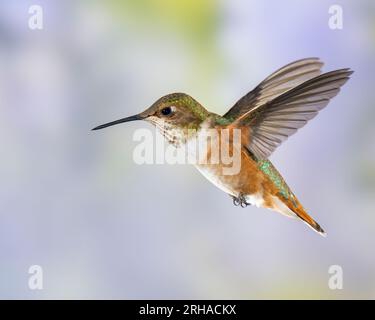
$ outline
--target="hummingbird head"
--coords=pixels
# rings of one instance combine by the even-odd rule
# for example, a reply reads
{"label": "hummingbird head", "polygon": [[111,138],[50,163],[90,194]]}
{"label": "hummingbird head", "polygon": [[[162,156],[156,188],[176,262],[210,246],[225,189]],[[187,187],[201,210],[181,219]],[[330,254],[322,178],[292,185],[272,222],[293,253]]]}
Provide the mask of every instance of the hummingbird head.
{"label": "hummingbird head", "polygon": [[189,95],[182,93],[174,93],[163,96],[144,111],[138,114],[101,125],[92,129],[95,130],[102,129],[113,125],[136,120],[144,120],[151,123],[157,127],[166,138],[172,142],[176,142],[176,135],[181,135],[185,130],[192,129],[198,129],[201,123],[203,123],[209,115],[209,113],[205,108]]}

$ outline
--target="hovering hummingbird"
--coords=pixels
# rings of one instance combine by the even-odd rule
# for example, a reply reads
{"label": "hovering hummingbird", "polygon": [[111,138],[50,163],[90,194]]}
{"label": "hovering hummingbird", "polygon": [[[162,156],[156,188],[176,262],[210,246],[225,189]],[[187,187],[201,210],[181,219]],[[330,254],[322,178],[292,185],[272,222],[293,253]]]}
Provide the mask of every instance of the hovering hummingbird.
{"label": "hovering hummingbird", "polygon": [[177,147],[185,144],[192,138],[189,129],[196,128],[195,135],[208,128],[220,131],[237,129],[241,130],[240,158],[241,164],[239,172],[233,175],[222,174],[223,163],[209,164],[195,164],[200,172],[211,182],[232,197],[235,205],[245,207],[250,204],[271,209],[287,216],[300,219],[320,234],[326,236],[325,232],[315,220],[309,216],[297,198],[268,158],[279,145],[318,114],[340,90],[341,86],[348,80],[353,71],[347,68],[321,74],[323,63],[317,58],[308,58],[293,62],[279,69],[264,80],[254,89],[237,101],[229,111],[222,116],[210,112],[189,95],[182,93],[173,93],[162,97],[144,111],[138,114],[98,126],[92,130],[96,130],[122,123],[137,120],[145,120],[155,125],[169,142]]}

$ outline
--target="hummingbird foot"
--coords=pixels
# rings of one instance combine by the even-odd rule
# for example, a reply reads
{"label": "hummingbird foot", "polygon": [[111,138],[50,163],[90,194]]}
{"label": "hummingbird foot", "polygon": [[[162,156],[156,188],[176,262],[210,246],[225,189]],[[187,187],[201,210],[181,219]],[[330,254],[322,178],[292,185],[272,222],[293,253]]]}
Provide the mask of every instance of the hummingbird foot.
{"label": "hummingbird foot", "polygon": [[240,205],[240,201],[239,198],[232,196],[233,202],[233,203],[235,206],[239,206]]}
{"label": "hummingbird foot", "polygon": [[241,192],[238,197],[232,196],[233,200],[233,204],[236,206],[242,206],[240,207],[244,208],[251,204],[247,202],[244,195]]}

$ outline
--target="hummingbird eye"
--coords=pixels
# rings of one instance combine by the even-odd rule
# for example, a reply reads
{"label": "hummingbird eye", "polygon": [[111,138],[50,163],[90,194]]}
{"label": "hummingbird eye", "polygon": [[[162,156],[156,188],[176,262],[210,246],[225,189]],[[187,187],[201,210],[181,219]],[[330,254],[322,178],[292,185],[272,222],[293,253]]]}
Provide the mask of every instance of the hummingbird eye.
{"label": "hummingbird eye", "polygon": [[161,114],[165,116],[168,116],[172,114],[174,110],[174,107],[170,106],[166,107],[161,110]]}

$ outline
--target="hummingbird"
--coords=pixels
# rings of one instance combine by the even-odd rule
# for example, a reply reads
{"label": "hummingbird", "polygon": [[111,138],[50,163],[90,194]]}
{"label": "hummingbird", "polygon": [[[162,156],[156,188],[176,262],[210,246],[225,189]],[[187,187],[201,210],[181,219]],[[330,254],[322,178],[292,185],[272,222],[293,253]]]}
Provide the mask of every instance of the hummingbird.
{"label": "hummingbird", "polygon": [[[326,235],[325,231],[306,211],[269,159],[270,156],[279,145],[318,114],[340,90],[341,86],[346,83],[353,71],[348,68],[339,69],[325,73],[321,71],[323,63],[319,58],[306,58],[291,63],[279,69],[263,80],[259,85],[242,97],[222,116],[209,111],[188,94],[182,93],[167,94],[159,99],[143,112],[98,126],[91,130],[96,130],[123,123],[138,120],[144,120],[156,126],[169,143],[178,148],[188,143],[193,137],[208,129],[213,129],[219,131],[228,130],[232,133],[234,129],[240,130],[241,136],[239,150],[241,167],[236,174],[223,174],[224,163],[199,163],[195,164],[199,171],[212,183],[231,197],[235,205],[243,207],[250,205],[267,208],[289,217],[301,220],[322,236]],[[229,134],[226,139],[233,140],[233,135]],[[220,137],[215,143],[220,144]],[[212,150],[207,150],[208,155]]]}

